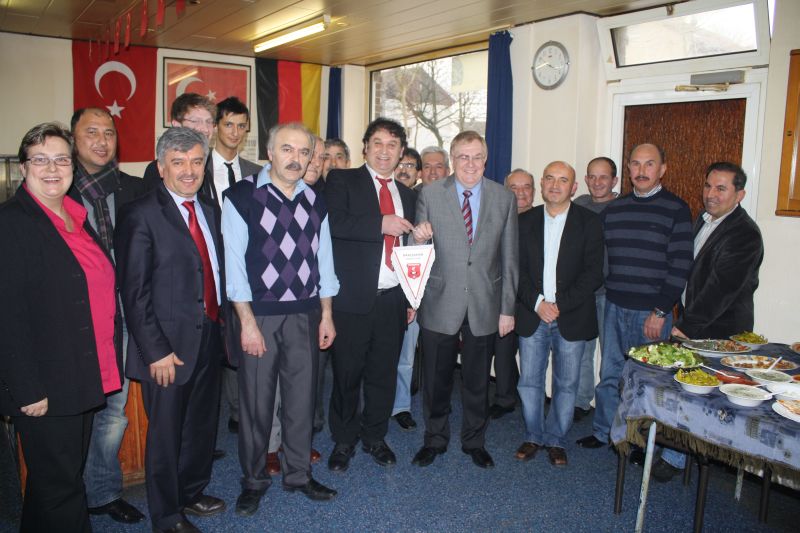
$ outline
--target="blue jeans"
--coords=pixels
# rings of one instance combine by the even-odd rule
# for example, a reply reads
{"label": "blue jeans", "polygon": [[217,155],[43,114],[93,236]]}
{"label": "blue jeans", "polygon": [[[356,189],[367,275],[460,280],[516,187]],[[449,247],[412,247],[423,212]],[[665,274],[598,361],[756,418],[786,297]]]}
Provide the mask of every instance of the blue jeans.
{"label": "blue jeans", "polygon": [[[632,347],[651,342],[644,334],[644,322],[653,311],[626,309],[607,300],[605,308],[604,323],[604,337],[602,345],[602,358],[600,372],[600,381],[595,391],[596,407],[593,423],[593,435],[602,442],[606,442],[620,401],[619,383],[628,351]],[[661,340],[668,337],[672,327],[672,315],[668,312],[661,333]]]}
{"label": "blue jeans", "polygon": [[[122,497],[122,473],[118,455],[120,447],[128,422],[125,411],[128,395],[129,379],[123,378],[122,390],[106,396],[106,406],[95,413],[84,474],[88,507],[100,507]],[[126,361],[128,334],[123,328],[123,369]]]}
{"label": "blue jeans", "polygon": [[396,392],[392,415],[393,416],[401,412],[410,412],[411,408],[411,393],[410,391],[412,378],[415,353],[420,329],[415,316],[413,322],[409,323],[404,337],[397,369],[397,379]]}
{"label": "blue jeans", "polygon": [[[598,339],[596,338],[586,342],[586,346],[581,361],[580,376],[576,399],[576,406],[584,410],[589,410],[591,406],[590,403],[594,397],[595,381],[595,354]],[[602,346],[604,336],[603,332],[605,303],[606,301],[605,293],[595,295],[600,345]]]}
{"label": "blue jeans", "polygon": [[[567,341],[560,334],[556,320],[548,325],[542,321],[532,336],[519,338],[520,348],[520,378],[518,386],[526,428],[525,441],[549,447],[565,448],[565,436],[572,424],[576,393],[578,383],[580,364],[586,341]],[[546,420],[544,415],[545,379],[549,356],[551,349],[553,357],[552,372],[553,394]]]}

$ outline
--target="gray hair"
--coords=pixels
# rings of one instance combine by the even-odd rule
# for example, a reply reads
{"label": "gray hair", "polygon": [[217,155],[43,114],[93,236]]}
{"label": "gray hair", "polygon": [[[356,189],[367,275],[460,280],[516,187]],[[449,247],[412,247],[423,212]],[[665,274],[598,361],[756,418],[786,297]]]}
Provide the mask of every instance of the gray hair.
{"label": "gray hair", "polygon": [[285,129],[303,132],[308,137],[309,143],[309,148],[312,155],[314,150],[316,142],[316,137],[305,125],[300,122],[291,122],[289,123],[277,124],[270,128],[268,135],[267,148],[268,152],[274,152],[275,144],[275,139],[278,133]]}
{"label": "gray hair", "polygon": [[504,181],[504,185],[506,186],[508,185],[508,181],[511,176],[516,173],[520,173],[524,174],[530,178],[532,183],[534,183],[534,188],[535,186],[535,180],[533,175],[529,172],[521,168],[517,168],[513,170],[505,177]]}
{"label": "gray hair", "polygon": [[422,160],[428,154],[434,154],[432,153],[442,154],[446,168],[448,169],[450,168],[449,157],[449,153],[444,148],[437,146],[428,146],[419,153]]}
{"label": "gray hair", "polygon": [[347,160],[350,161],[351,157],[349,148],[343,140],[339,138],[332,138],[324,141],[325,150],[335,146],[341,148],[345,155]]}
{"label": "gray hair", "polygon": [[187,152],[197,145],[201,145],[203,149],[204,157],[207,157],[209,150],[208,139],[201,133],[195,130],[184,127],[173,127],[166,130],[164,134],[159,138],[156,149],[157,159],[163,165],[167,164],[165,158],[167,152],[172,150],[184,153]]}

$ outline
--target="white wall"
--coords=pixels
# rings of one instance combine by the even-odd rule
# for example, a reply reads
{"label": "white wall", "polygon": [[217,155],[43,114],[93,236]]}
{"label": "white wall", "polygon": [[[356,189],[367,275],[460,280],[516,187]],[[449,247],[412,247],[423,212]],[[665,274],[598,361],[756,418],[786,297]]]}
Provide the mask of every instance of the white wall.
{"label": "white wall", "polygon": [[342,68],[342,97],[340,133],[342,138],[349,147],[351,154],[351,167],[357,167],[363,163],[362,150],[363,146],[362,139],[368,120],[368,114],[367,99],[369,95],[369,89],[367,83],[367,73],[364,67],[345,64]]}

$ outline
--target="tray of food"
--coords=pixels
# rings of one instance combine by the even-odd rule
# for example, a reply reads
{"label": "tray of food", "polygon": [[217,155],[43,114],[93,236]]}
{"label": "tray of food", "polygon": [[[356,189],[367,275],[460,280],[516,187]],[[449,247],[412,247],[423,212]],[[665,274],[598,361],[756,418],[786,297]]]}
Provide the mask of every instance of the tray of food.
{"label": "tray of food", "polygon": [[691,350],[676,344],[661,342],[631,348],[628,355],[631,359],[648,367],[662,369],[691,368],[697,367],[703,362],[702,358]]}
{"label": "tray of food", "polygon": [[747,331],[731,336],[730,339],[736,342],[747,346],[752,349],[760,348],[769,343],[767,338],[764,336],[751,331]]}
{"label": "tray of food", "polygon": [[713,357],[720,357],[724,355],[746,353],[751,349],[745,345],[729,339],[700,339],[698,340],[688,340],[683,342],[683,346],[699,353]]}
{"label": "tray of food", "polygon": [[800,400],[778,400],[772,404],[772,409],[778,414],[783,417],[794,421],[800,424]]}
{"label": "tray of food", "polygon": [[[744,370],[751,369],[767,369],[775,362],[776,358],[774,357],[758,355],[739,355],[737,356],[727,356],[720,359],[720,363],[724,366],[731,368]],[[773,369],[782,371],[798,369],[798,365],[786,359],[781,359]]]}

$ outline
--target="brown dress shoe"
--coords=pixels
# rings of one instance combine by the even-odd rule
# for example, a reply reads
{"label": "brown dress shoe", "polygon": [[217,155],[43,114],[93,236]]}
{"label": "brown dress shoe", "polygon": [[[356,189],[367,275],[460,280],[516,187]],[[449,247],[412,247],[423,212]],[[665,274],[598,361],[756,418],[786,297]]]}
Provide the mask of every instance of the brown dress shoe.
{"label": "brown dress shoe", "polygon": [[310,462],[311,464],[315,464],[319,462],[321,458],[321,455],[319,451],[313,448],[312,447],[310,454]]}
{"label": "brown dress shoe", "polygon": [[524,442],[517,450],[515,453],[515,459],[522,461],[528,461],[534,458],[540,448],[540,445],[530,442]]}
{"label": "brown dress shoe", "polygon": [[547,448],[549,460],[552,466],[567,466],[568,462],[566,453],[564,448],[554,447]]}
{"label": "brown dress shoe", "polygon": [[276,475],[281,473],[281,467],[279,457],[277,452],[267,453],[267,464],[266,468],[269,475]]}

